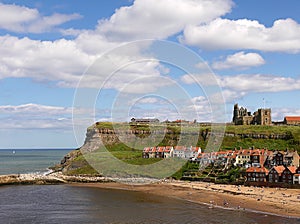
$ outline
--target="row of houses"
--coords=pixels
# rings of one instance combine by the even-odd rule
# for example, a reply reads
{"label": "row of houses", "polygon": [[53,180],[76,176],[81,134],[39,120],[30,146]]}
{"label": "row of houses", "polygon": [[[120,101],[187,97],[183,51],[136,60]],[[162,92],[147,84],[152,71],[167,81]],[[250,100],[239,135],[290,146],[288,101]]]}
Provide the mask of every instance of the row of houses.
{"label": "row of houses", "polygon": [[246,177],[248,182],[264,183],[268,182],[269,183],[277,183],[296,184],[300,184],[300,167],[292,166],[287,166],[282,165],[278,166],[273,166],[269,171],[267,168],[263,167],[249,167],[246,171]]}
{"label": "row of houses", "polygon": [[201,147],[169,146],[163,147],[145,147],[143,151],[143,158],[166,158],[177,157],[186,159],[192,162],[196,162],[203,166],[212,164],[220,166],[233,166],[246,168],[246,177],[248,182],[264,182],[277,183],[300,184],[299,154],[295,151],[271,151],[267,149],[256,149],[253,147],[249,149],[238,149],[214,152],[202,152]]}
{"label": "row of houses", "polygon": [[146,147],[144,148],[142,157],[145,158],[168,158],[175,157],[187,159],[193,159],[197,158],[200,153],[201,155],[201,151],[202,151],[200,147],[196,147],[190,146],[191,147],[179,146],[174,146],[176,147],[170,146],[160,146],[156,147]]}
{"label": "row of houses", "polygon": [[143,151],[143,158],[164,158],[177,157],[187,159],[206,165],[214,163],[221,164],[219,165],[231,164],[235,166],[246,167],[246,168],[254,166],[259,167],[265,167],[269,169],[274,166],[278,166],[282,165],[289,166],[299,166],[299,154],[295,151],[271,151],[267,149],[256,149],[253,147],[249,149],[238,149],[222,151],[214,152],[202,152],[201,148],[192,146],[188,147],[184,146],[159,146],[157,147],[145,147]]}

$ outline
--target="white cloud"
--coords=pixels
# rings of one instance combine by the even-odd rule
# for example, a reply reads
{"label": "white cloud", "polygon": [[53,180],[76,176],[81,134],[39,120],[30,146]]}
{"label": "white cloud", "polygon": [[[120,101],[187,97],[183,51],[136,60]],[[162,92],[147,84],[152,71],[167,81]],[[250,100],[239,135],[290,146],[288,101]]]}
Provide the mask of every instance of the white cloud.
{"label": "white cloud", "polygon": [[[271,75],[255,74],[239,74],[241,75],[221,76],[216,76],[218,82],[220,87],[230,89],[237,91],[250,92],[276,92],[287,91],[300,90],[300,79],[297,79],[289,77],[284,77]],[[201,75],[194,75],[196,79],[189,79],[187,74],[180,79],[187,84],[192,84],[197,82],[198,80],[201,84],[201,80],[205,80],[205,76]],[[205,83],[205,85],[210,85],[209,83]]]}
{"label": "white cloud", "polygon": [[161,98],[157,97],[145,97],[138,99],[133,102],[134,103],[138,105],[141,104],[163,104],[167,103]]}
{"label": "white cloud", "polygon": [[284,77],[271,75],[253,74],[255,75],[244,74],[239,75],[231,76],[218,77],[220,78],[219,84],[224,88],[232,89],[236,91],[253,92],[276,92],[287,91],[300,90],[300,79],[297,79],[289,77]]}
{"label": "white cloud", "polygon": [[31,104],[13,105],[4,105],[0,106],[0,113],[1,129],[59,129],[72,130],[72,121],[71,117],[72,113],[72,108],[35,104],[29,103]]}
{"label": "white cloud", "polygon": [[267,27],[255,20],[242,19],[236,20],[223,19],[219,18],[207,24],[193,25],[188,26],[184,31],[184,35],[181,40],[184,43],[206,49],[252,49],[266,51],[271,51],[295,53],[300,52],[300,24],[290,18],[277,20],[274,23],[272,27]]}
{"label": "white cloud", "polygon": [[99,21],[97,31],[103,34],[113,40],[131,40],[145,38],[166,38],[177,33],[182,31],[187,25],[196,25],[210,21],[229,12],[233,4],[231,0],[159,0],[161,1],[153,0],[135,0],[133,5],[119,8],[110,18]]}
{"label": "white cloud", "polygon": [[79,49],[74,41],[62,39],[54,41],[43,41],[33,40],[26,38],[20,38],[9,36],[9,35],[0,37],[0,65],[0,78],[15,77],[28,77],[40,80],[48,80],[52,81],[57,80],[74,80],[79,81],[79,77],[87,66],[92,62],[95,57],[88,55]]}
{"label": "white cloud", "polygon": [[[102,58],[99,62],[96,60],[100,54],[112,47],[119,44],[110,42],[107,46],[105,40],[99,38],[100,36],[93,35],[93,43],[89,38],[89,34],[83,34],[87,39],[83,40],[81,36],[74,40],[69,40],[61,39],[54,41],[43,41],[33,40],[26,38],[20,38],[9,36],[0,36],[0,79],[11,77],[19,78],[26,77],[41,81],[54,81],[58,87],[76,88],[81,79],[81,87],[86,88],[111,88],[119,90],[123,90],[127,85],[130,86],[132,82],[136,82],[134,88],[125,88],[128,90],[139,92],[149,91],[149,89],[155,89],[169,84],[165,82],[156,82],[155,78],[159,78],[161,74],[168,72],[168,69],[164,68],[157,60],[149,58],[147,61],[139,61],[146,58],[139,53],[144,46],[137,46],[136,49],[132,48],[125,52],[110,53],[108,58]],[[94,63],[82,80],[82,75],[85,71],[92,63]],[[98,49],[97,53],[91,52],[89,46],[93,47],[93,49]],[[120,69],[119,66],[128,65]],[[106,79],[106,85],[102,86]]]}
{"label": "white cloud", "polygon": [[204,73],[202,74],[186,74],[182,76],[181,76],[180,80],[184,83],[187,84],[198,84],[205,87],[208,86],[220,85],[219,84],[219,80],[217,76],[213,73]]}
{"label": "white cloud", "polygon": [[27,114],[31,115],[36,114],[45,116],[50,115],[54,115],[71,114],[72,110],[71,108],[61,107],[44,105],[36,104],[28,103],[30,104],[14,105],[1,105],[0,108],[0,112],[2,115],[5,114],[10,114],[8,115],[15,114],[25,115]]}
{"label": "white cloud", "polygon": [[[73,107],[66,107],[45,105],[30,103],[26,104],[16,105],[0,105],[0,122],[1,124],[0,129],[56,129],[72,131],[73,127],[73,115],[80,119],[74,120],[76,127],[82,126],[84,131],[85,131],[87,127],[93,123],[92,119],[88,119],[94,112],[94,108],[88,108],[78,107],[73,111]],[[98,113],[102,113],[103,111],[95,109]]]}
{"label": "white cloud", "polygon": [[[182,31],[187,24],[199,24],[209,21],[227,13],[231,10],[232,0],[164,0],[160,1],[150,0],[135,0],[132,6],[119,8],[109,19],[101,20],[95,30],[76,30],[72,29],[66,30],[65,34],[78,35],[74,40],[61,39],[53,41],[42,41],[13,37],[8,35],[0,37],[0,79],[11,77],[27,77],[43,81],[53,81],[59,86],[73,88],[77,86],[82,74],[95,60],[100,55],[127,41],[131,41],[141,38],[165,38]],[[56,14],[49,16],[43,16],[35,9],[14,5],[6,5],[0,5],[6,12],[6,17],[0,16],[0,28],[6,29],[17,32],[42,32],[57,26],[69,20],[79,18],[77,14],[68,15]],[[135,92],[148,91],[168,85],[163,82],[155,82],[155,77],[159,77],[162,73],[167,73],[168,69],[164,67],[154,60],[152,62],[138,63],[120,71],[119,75],[112,77],[106,87],[121,90],[135,79]],[[99,83],[106,79],[110,65],[108,64],[101,68],[101,74],[97,73],[88,77],[81,87],[99,88]],[[141,56],[141,50],[146,48],[142,45],[123,53],[128,57],[122,58],[117,53],[110,62],[121,64],[122,60],[129,62],[139,60]],[[143,78],[150,75],[153,79],[151,85],[144,82]]]}
{"label": "white cloud", "polygon": [[10,129],[48,129],[61,130],[65,130],[72,131],[72,120],[70,119],[58,120],[60,119],[42,118],[30,118],[32,119],[24,118],[17,118],[17,120],[14,116],[14,118],[10,118],[0,119],[2,126],[1,124],[0,130],[3,129],[5,130]]}
{"label": "white cloud", "polygon": [[299,116],[300,114],[300,109],[298,108],[280,108],[274,107],[276,108],[272,108],[272,120],[275,121],[283,121],[285,116]]}
{"label": "white cloud", "polygon": [[255,53],[246,53],[242,51],[243,52],[238,52],[232,55],[228,55],[223,61],[217,61],[212,64],[212,68],[217,70],[228,69],[246,69],[252,67],[259,66],[265,64],[265,61],[259,54]]}
{"label": "white cloud", "polygon": [[[276,92],[289,91],[293,91],[300,90],[300,79],[297,79],[289,77],[284,77],[271,75],[255,74],[238,74],[240,75],[222,76],[216,76],[217,82],[222,90],[222,94],[226,102],[233,102],[233,101],[241,98],[250,93]],[[211,83],[207,82],[207,76],[201,75],[192,75],[196,79],[192,79],[189,75],[185,75],[180,78],[185,84],[203,83],[203,85],[215,85],[215,83]]]}
{"label": "white cloud", "polygon": [[39,13],[37,9],[29,8],[24,6],[20,6],[13,4],[4,4],[0,3],[0,9],[1,13],[0,16],[0,29],[4,29],[10,31],[22,33],[22,32],[27,33],[40,33],[49,31],[53,28],[62,24],[69,21],[81,18],[80,14],[62,14],[56,13],[50,16],[44,16]]}
{"label": "white cloud", "polygon": [[50,16],[45,16],[38,19],[37,20],[37,21],[29,25],[27,31],[25,26],[23,33],[24,32],[39,33],[51,31],[53,28],[72,20],[80,19],[82,17],[78,14],[73,14],[67,15],[69,14],[62,14],[56,13]]}

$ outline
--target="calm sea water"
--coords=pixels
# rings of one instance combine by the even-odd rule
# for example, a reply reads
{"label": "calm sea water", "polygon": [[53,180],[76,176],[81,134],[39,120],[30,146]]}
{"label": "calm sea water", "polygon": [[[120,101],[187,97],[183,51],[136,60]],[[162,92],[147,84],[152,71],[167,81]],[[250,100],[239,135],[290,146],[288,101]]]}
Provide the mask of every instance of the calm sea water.
{"label": "calm sea water", "polygon": [[[286,224],[300,224],[300,220],[235,210],[210,209],[206,206],[185,201],[138,192],[81,187],[77,187],[68,185],[32,185],[28,186],[0,186],[0,223],[31,223],[60,223],[89,223],[106,223],[117,224],[137,223],[141,224],[150,223],[181,223],[234,224]],[[61,159],[69,150],[46,150],[18,150],[14,153],[10,150],[0,150],[0,174],[17,173],[40,172],[46,171],[48,167],[58,163]]]}
{"label": "calm sea water", "polygon": [[0,174],[12,174],[25,173],[46,172],[48,167],[52,166],[60,162],[64,155],[66,155],[72,149],[33,149],[5,150],[1,149],[0,152]]}

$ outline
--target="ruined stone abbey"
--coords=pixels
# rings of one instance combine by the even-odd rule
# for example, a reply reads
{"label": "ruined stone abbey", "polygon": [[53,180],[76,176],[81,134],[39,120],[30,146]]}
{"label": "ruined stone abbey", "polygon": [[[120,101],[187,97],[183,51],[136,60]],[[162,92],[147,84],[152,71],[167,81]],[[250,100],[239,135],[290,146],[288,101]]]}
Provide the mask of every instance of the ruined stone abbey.
{"label": "ruined stone abbey", "polygon": [[270,125],[272,124],[271,115],[271,110],[270,108],[266,109],[262,109],[262,108],[252,114],[250,113],[252,112],[248,112],[247,108],[242,108],[244,107],[239,108],[238,104],[235,104],[234,107],[233,114],[233,118],[232,122],[236,125]]}

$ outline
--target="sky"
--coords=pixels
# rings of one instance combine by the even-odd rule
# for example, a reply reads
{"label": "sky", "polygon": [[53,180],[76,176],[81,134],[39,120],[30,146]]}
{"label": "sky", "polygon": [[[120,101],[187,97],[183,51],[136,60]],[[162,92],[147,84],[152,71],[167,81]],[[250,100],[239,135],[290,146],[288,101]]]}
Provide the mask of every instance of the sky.
{"label": "sky", "polygon": [[[296,0],[250,0],[152,0],[72,1],[68,0],[18,1],[0,1],[0,148],[77,148],[83,144],[86,128],[96,121],[129,121],[131,117],[154,117],[163,121],[181,119],[203,121],[217,121],[222,113],[224,121],[231,122],[233,105],[237,103],[252,112],[260,108],[272,108],[272,121],[282,121],[286,115],[300,115],[300,69],[299,65],[300,53],[300,2]],[[222,107],[215,107],[216,103]]]}

